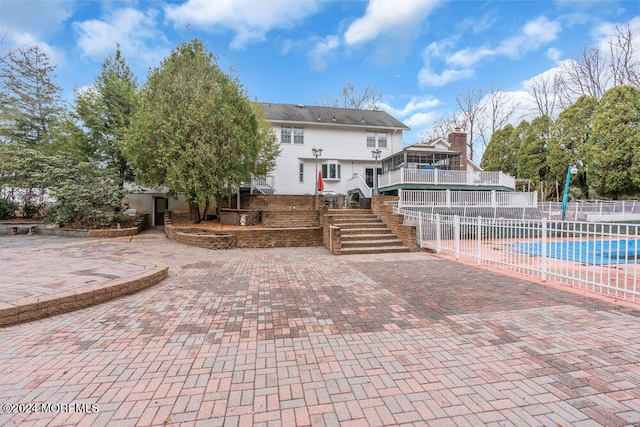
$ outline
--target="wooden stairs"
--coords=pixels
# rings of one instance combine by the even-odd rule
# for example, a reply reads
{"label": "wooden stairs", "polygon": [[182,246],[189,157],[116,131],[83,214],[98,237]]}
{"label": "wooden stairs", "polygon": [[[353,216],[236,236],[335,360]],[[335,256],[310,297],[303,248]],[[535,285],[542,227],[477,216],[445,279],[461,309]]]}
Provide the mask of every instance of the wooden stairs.
{"label": "wooden stairs", "polygon": [[341,252],[343,255],[352,254],[368,254],[389,253],[408,252],[410,251],[383,221],[369,210],[355,209],[330,209],[327,213],[333,217],[333,224],[341,229]]}

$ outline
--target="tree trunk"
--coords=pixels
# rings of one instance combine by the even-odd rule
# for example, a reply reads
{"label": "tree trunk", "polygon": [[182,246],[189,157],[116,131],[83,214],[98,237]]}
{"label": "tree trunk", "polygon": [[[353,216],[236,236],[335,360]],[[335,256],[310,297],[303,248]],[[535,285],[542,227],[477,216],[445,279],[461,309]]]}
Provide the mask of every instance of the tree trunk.
{"label": "tree trunk", "polygon": [[198,204],[197,203],[189,202],[190,219],[196,224],[199,224],[201,221],[200,213]]}
{"label": "tree trunk", "polygon": [[206,221],[207,219],[207,213],[209,208],[210,202],[208,199],[205,203],[203,215],[203,220]]}

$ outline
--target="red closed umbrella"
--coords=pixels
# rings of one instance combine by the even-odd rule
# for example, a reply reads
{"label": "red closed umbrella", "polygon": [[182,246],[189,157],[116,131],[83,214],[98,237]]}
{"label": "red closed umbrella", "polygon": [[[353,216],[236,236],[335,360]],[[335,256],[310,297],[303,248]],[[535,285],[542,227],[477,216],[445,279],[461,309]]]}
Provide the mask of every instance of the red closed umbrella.
{"label": "red closed umbrella", "polygon": [[318,187],[318,191],[323,191],[324,189],[323,179],[322,176],[322,171],[318,172],[318,183],[317,181]]}

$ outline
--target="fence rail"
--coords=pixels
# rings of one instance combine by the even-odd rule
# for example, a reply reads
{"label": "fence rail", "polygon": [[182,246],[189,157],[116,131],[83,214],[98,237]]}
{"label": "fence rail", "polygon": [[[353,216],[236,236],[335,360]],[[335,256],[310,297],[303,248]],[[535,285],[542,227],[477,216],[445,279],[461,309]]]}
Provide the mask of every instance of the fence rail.
{"label": "fence rail", "polygon": [[453,255],[455,258],[536,277],[542,280],[552,280],[585,290],[636,302],[640,277],[640,225],[634,224],[552,221],[545,219],[502,219],[433,214],[396,208],[396,212],[404,215],[405,223],[417,226],[418,245],[438,253]]}
{"label": "fence rail", "polygon": [[[619,201],[609,201],[585,200],[583,201],[571,202],[567,204],[566,216],[565,220],[576,221],[640,221],[640,201],[635,200]],[[557,219],[562,217],[562,203],[558,202],[545,202],[540,204],[542,216],[548,219]]]}

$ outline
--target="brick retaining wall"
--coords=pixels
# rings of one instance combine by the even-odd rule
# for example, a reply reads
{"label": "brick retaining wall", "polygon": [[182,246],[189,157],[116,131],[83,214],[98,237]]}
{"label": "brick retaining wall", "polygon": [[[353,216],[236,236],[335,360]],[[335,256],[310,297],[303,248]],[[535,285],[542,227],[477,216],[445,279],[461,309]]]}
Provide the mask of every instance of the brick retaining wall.
{"label": "brick retaining wall", "polygon": [[[183,240],[180,243],[191,244],[198,241],[197,247],[204,242],[207,236],[233,236],[235,240],[235,246],[223,247],[226,249],[234,247],[239,248],[256,248],[291,247],[322,246],[323,237],[321,227],[313,227],[275,228],[252,228],[215,231],[194,226],[190,227],[180,227],[174,226],[165,222],[165,233],[168,238],[177,241]],[[219,243],[212,243],[216,238],[212,238],[211,246]],[[178,237],[179,234],[183,236]]]}
{"label": "brick retaining wall", "polygon": [[76,291],[69,291],[37,298],[20,300],[15,304],[0,303],[0,327],[43,318],[88,307],[125,295],[133,293],[158,283],[168,276],[168,267],[159,267],[139,275],[114,281],[106,284],[98,284],[94,286],[84,287]]}
{"label": "brick retaining wall", "polygon": [[420,250],[417,244],[417,231],[415,226],[404,225],[404,215],[394,214],[392,205],[384,205],[384,201],[394,201],[398,199],[396,196],[373,195],[371,199],[371,211],[376,215],[381,218],[386,225],[394,232],[407,248],[408,247],[412,252]]}
{"label": "brick retaining wall", "polygon": [[196,234],[192,233],[176,232],[175,235],[175,241],[179,243],[210,249],[231,249],[236,247],[236,239],[235,235],[224,234],[226,235],[200,233]]}

